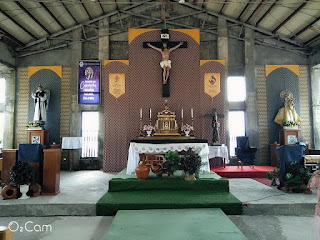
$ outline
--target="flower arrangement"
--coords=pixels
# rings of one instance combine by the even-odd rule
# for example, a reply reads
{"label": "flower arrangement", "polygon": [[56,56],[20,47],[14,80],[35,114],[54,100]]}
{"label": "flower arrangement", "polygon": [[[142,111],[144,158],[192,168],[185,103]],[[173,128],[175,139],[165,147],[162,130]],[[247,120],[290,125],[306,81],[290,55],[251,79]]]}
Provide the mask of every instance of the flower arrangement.
{"label": "flower arrangement", "polygon": [[190,131],[194,130],[193,126],[189,125],[190,124],[186,124],[181,127],[181,131]]}
{"label": "flower arrangement", "polygon": [[144,125],[143,128],[144,131],[154,131],[155,129],[155,127],[149,124],[150,125]]}
{"label": "flower arrangement", "polygon": [[287,127],[298,127],[301,125],[297,122],[291,121],[286,121],[282,123],[282,126]]}

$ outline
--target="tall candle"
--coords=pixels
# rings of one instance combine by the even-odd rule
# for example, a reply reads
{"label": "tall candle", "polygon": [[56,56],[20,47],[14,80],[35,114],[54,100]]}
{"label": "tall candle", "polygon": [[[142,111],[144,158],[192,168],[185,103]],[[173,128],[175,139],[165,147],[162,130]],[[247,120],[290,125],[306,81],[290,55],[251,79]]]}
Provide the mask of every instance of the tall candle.
{"label": "tall candle", "polygon": [[142,108],[140,108],[140,119],[142,119]]}
{"label": "tall candle", "polygon": [[181,111],[181,118],[183,118],[183,108]]}
{"label": "tall candle", "polygon": [[191,118],[193,118],[193,108],[191,108]]}
{"label": "tall candle", "polygon": [[150,107],[149,112],[149,117],[151,120],[151,115],[152,111]]}

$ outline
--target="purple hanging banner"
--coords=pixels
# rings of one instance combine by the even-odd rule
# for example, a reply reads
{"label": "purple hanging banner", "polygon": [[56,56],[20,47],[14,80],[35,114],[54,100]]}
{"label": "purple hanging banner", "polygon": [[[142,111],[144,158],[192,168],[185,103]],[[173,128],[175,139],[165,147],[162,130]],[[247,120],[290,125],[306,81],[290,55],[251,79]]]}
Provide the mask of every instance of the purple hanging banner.
{"label": "purple hanging banner", "polygon": [[79,61],[79,79],[78,100],[79,104],[99,104],[100,102],[100,74],[101,72],[100,61],[89,61],[85,60],[83,61]]}

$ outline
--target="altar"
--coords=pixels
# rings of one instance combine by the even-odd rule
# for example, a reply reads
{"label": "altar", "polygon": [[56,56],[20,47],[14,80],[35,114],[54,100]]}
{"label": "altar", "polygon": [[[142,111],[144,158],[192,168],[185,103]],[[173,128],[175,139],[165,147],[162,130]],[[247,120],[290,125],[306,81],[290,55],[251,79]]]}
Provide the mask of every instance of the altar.
{"label": "altar", "polygon": [[181,139],[173,140],[175,139],[152,140],[153,139],[147,140],[143,140],[139,139],[137,140],[132,140],[130,143],[128,157],[127,165],[127,169],[126,173],[130,175],[134,172],[136,167],[138,166],[139,160],[139,154],[143,153],[154,154],[164,154],[169,151],[176,151],[180,152],[184,150],[187,151],[190,147],[194,150],[198,149],[200,150],[199,155],[203,164],[200,170],[210,172],[209,161],[209,148],[207,140],[199,139]]}

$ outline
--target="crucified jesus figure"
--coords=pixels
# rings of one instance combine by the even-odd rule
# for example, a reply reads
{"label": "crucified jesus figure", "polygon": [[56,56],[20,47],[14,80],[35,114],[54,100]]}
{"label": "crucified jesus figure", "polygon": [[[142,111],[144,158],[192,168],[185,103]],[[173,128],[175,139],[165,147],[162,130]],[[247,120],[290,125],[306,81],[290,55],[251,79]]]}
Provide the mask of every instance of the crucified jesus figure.
{"label": "crucified jesus figure", "polygon": [[166,43],[163,43],[163,47],[162,48],[158,48],[154,46],[149,43],[147,43],[147,45],[155,50],[159,51],[162,55],[162,60],[160,63],[161,68],[163,68],[163,84],[166,84],[169,77],[169,73],[171,66],[171,60],[169,60],[169,56],[172,51],[180,47],[183,43],[183,42],[178,43],[175,47],[169,48],[168,47]]}

